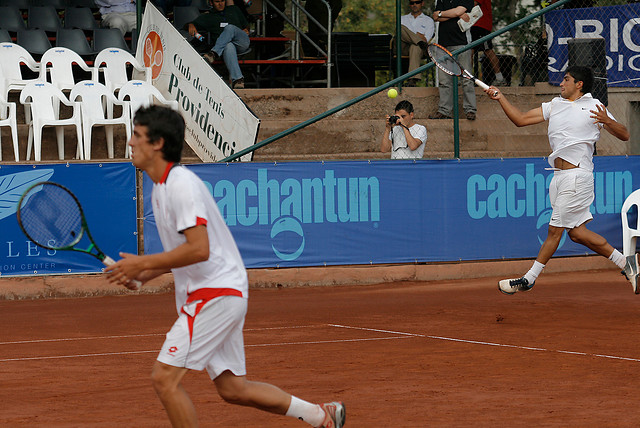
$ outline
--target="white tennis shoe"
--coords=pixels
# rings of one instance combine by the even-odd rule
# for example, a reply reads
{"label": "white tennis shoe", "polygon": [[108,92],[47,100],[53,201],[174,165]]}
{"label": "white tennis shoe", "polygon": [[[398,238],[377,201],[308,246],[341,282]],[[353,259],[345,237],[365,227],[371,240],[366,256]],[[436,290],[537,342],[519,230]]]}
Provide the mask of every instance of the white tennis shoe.
{"label": "white tennis shoe", "polygon": [[640,287],[638,287],[638,276],[639,272],[638,263],[638,255],[634,254],[626,257],[626,263],[624,269],[621,273],[631,282],[632,287],[635,294],[640,294]]}
{"label": "white tennis shoe", "polygon": [[535,283],[535,280],[531,285],[525,277],[514,279],[507,279],[499,281],[499,289],[502,293],[506,294],[511,295],[519,291],[523,292],[528,291],[532,288]]}
{"label": "white tennis shoe", "polygon": [[344,426],[346,418],[346,410],[344,404],[341,402],[331,402],[329,403],[325,403],[321,405],[322,408],[325,412],[325,418],[320,428],[341,428]]}

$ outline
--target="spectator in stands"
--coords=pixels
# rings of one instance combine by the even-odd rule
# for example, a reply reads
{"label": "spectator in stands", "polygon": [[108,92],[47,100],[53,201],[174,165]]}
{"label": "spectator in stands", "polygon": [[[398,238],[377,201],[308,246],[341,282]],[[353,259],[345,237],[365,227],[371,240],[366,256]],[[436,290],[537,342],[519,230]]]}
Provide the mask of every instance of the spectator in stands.
{"label": "spectator in stands", "polygon": [[196,36],[196,34],[209,33],[210,41],[213,45],[210,51],[204,54],[204,57],[211,65],[222,57],[230,75],[232,89],[244,89],[244,79],[238,61],[238,54],[248,52],[250,45],[248,22],[240,9],[233,4],[233,0],[219,0],[210,0],[213,4],[213,8],[202,14],[191,23],[185,24],[190,35]]}
{"label": "spectator in stands", "polygon": [[[462,32],[457,23],[458,19],[464,14],[470,12],[474,5],[473,0],[437,0],[433,17],[434,21],[439,23],[438,36],[438,43],[451,51],[459,50],[472,41],[470,31]],[[429,119],[448,119],[452,117],[453,109],[453,77],[438,69],[439,89],[439,106],[437,111],[429,116]],[[476,120],[476,107],[475,86],[474,82],[468,79],[461,79],[463,84],[463,106],[467,120]],[[458,56],[458,60],[463,67],[472,70],[472,50],[467,50]]]}
{"label": "spectator in stands", "polygon": [[[492,9],[491,0],[476,0],[475,4],[480,6],[483,14],[481,18],[477,21],[475,25],[471,27],[471,33],[473,41],[475,41],[491,33],[493,24],[492,19]],[[506,84],[501,71],[499,60],[493,49],[493,44],[491,39],[483,43],[480,47],[484,52],[495,74],[495,78],[494,85],[499,86],[503,86]],[[468,15],[465,14],[460,18],[468,21]]]}
{"label": "spectator in stands", "polygon": [[101,26],[109,28],[118,28],[123,34],[123,35],[135,29],[137,25],[136,2],[135,0],[95,0],[96,5],[98,5],[101,16]]}
{"label": "spectator in stands", "polygon": [[391,152],[391,159],[419,159],[423,157],[424,150],[427,138],[427,130],[425,126],[418,124],[414,122],[414,109],[412,104],[408,100],[403,100],[396,105],[394,116],[386,116],[385,123],[385,130],[383,134],[381,145],[381,152]]}
{"label": "spectator in stands", "polygon": [[151,4],[152,3],[158,8],[166,15],[173,12],[173,8],[176,6],[180,7],[185,6],[190,6],[193,0],[151,0]]}
{"label": "spectator in stands", "polygon": [[[434,32],[434,23],[433,19],[422,12],[423,0],[409,0],[410,13],[401,17],[401,37],[402,55],[409,55],[409,64],[408,71],[411,72],[419,67],[421,59],[428,56],[427,52],[428,42],[433,38]],[[421,76],[417,75],[406,80],[403,86],[415,86]]]}

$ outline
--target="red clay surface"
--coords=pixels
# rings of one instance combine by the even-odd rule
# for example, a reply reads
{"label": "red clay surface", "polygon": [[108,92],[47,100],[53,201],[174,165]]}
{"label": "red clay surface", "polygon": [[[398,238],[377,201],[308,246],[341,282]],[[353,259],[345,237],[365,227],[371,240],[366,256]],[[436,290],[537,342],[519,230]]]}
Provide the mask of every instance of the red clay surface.
{"label": "red clay surface", "polygon": [[[627,282],[611,270],[542,275],[531,292],[506,297],[496,290],[497,278],[431,282],[406,282],[367,286],[314,287],[252,290],[246,326],[247,367],[250,379],[271,382],[294,394],[311,401],[344,400],[347,406],[347,427],[504,426],[612,427],[640,425],[640,411],[636,405],[640,380],[640,347],[638,343],[640,297],[633,294]],[[169,425],[149,382],[150,369],[167,330],[176,318],[172,294],[156,294],[0,302],[0,378],[0,426],[93,427],[165,427]],[[206,373],[190,373],[184,381],[197,409],[202,427],[306,427],[303,422],[227,404],[218,397]]]}

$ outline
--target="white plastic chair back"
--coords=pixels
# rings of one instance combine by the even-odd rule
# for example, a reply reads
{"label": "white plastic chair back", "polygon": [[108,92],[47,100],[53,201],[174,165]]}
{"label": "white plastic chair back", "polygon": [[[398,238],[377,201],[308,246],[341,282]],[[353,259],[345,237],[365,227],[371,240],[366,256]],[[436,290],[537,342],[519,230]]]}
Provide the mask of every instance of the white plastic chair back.
{"label": "white plastic chair back", "polygon": [[40,62],[40,67],[39,80],[43,81],[47,81],[47,73],[48,71],[51,83],[61,90],[67,90],[71,89],[75,86],[75,82],[73,72],[73,64],[76,64],[85,71],[90,72],[94,75],[94,70],[87,65],[80,55],[70,49],[62,47],[56,47],[46,51],[43,55]]}
{"label": "white plastic chair back", "polygon": [[[0,94],[0,127],[5,126],[10,126],[13,142],[14,157],[15,161],[19,161],[18,131],[17,124],[16,104],[12,102],[7,102]],[[0,144],[0,162],[2,159],[1,142]]]}
{"label": "white plastic chair back", "polygon": [[142,64],[132,55],[128,52],[118,48],[108,48],[101,51],[97,56],[94,62],[94,75],[97,81],[100,72],[104,72],[105,86],[113,93],[129,81],[127,70],[127,65],[131,64],[136,72],[141,75],[145,81],[151,82],[151,68],[146,67]]}
{"label": "white plastic chair back", "polygon": [[26,84],[37,79],[23,79],[20,65],[23,63],[33,71],[39,71],[39,64],[33,58],[29,52],[21,46],[13,43],[5,43],[0,43],[0,74],[3,76],[0,80],[0,94],[6,99],[8,99],[8,92],[13,89],[21,90]]}
{"label": "white plastic chair back", "polygon": [[[61,90],[50,83],[41,81],[35,81],[27,84],[22,91],[20,97],[20,102],[25,105],[26,122],[29,126],[29,137],[27,149],[27,160],[29,160],[33,145],[35,161],[41,161],[42,127],[47,126],[56,126],[56,133],[58,148],[58,156],[60,160],[64,159],[64,126],[71,125],[75,126],[78,140],[78,146],[76,152],[76,158],[83,159],[82,146],[82,132],[79,112],[73,103],[68,100]],[[60,103],[73,108],[73,115],[68,119],[59,119]],[[31,119],[27,113],[30,109]]]}
{"label": "white plastic chair back", "polygon": [[[623,255],[626,256],[633,255],[636,251],[636,243],[637,239],[640,235],[640,189],[633,192],[628,196],[623,204],[621,211],[623,235]],[[630,227],[628,219],[628,213],[634,205],[636,207],[637,223],[635,228]]]}
{"label": "white plastic chair back", "polygon": [[[128,106],[116,98],[106,86],[98,82],[90,80],[78,82],[73,88],[70,95],[71,100],[77,102],[81,98],[80,106],[82,114],[83,135],[84,143],[84,155],[87,160],[91,159],[92,128],[96,125],[104,125],[106,137],[108,154],[109,158],[114,158],[113,127],[115,125],[120,124],[125,126],[126,138],[128,142],[131,136],[131,121]],[[112,114],[105,110],[106,106],[113,106],[118,105],[122,107],[122,116],[115,118],[111,118]]]}

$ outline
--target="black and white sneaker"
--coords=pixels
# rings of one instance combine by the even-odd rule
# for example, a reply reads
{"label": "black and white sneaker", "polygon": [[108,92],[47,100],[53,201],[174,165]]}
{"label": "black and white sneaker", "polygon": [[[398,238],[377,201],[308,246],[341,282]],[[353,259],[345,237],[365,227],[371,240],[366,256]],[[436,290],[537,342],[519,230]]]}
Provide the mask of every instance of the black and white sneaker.
{"label": "black and white sneaker", "polygon": [[638,287],[638,276],[639,272],[638,265],[638,258],[637,254],[626,257],[626,263],[624,268],[621,272],[631,283],[633,290],[635,294],[640,294],[640,287]]}
{"label": "black and white sneaker", "polygon": [[507,279],[499,281],[499,289],[502,293],[510,295],[515,293],[518,291],[528,291],[532,288],[535,283],[535,280],[531,285],[525,277],[515,279]]}

